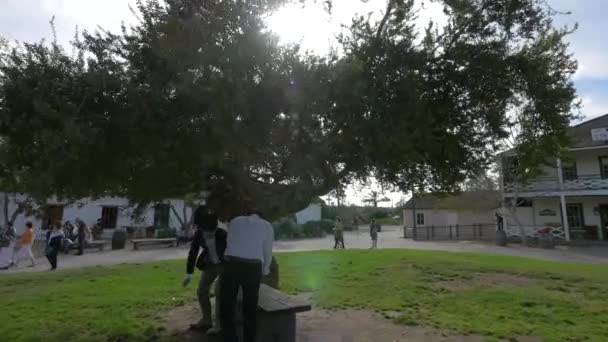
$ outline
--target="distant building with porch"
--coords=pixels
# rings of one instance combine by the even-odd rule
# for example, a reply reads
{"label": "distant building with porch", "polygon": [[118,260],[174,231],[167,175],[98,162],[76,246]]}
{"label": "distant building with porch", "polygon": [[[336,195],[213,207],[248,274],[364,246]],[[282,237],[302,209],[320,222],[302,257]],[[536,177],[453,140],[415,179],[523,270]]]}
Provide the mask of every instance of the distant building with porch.
{"label": "distant building with porch", "polygon": [[[554,236],[567,241],[574,240],[608,240],[608,114],[571,127],[568,132],[571,142],[568,151],[567,158],[548,161],[548,166],[543,166],[542,175],[522,184],[515,182],[506,170],[517,161],[517,155],[512,151],[503,153],[500,159],[501,189],[504,202],[505,227],[508,235],[519,236],[522,229],[527,236],[535,236],[539,229],[550,228]],[[506,209],[511,202],[510,210]]]}
{"label": "distant building with porch", "polygon": [[453,240],[476,239],[494,239],[496,227],[495,213],[500,207],[500,192],[488,190],[489,191],[472,191],[454,195],[424,193],[426,194],[417,194],[404,205],[403,212],[403,220],[406,231],[406,236],[419,240]]}

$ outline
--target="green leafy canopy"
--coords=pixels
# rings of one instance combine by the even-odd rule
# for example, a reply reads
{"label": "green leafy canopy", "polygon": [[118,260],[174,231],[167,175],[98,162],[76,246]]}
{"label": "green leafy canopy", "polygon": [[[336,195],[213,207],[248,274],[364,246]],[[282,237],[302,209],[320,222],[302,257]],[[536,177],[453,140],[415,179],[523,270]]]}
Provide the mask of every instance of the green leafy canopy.
{"label": "green leafy canopy", "polygon": [[267,28],[264,19],[286,1],[140,0],[137,4],[138,23],[116,34],[103,31],[85,32],[74,41],[75,53],[68,53],[55,43],[24,43],[15,48],[4,47],[0,56],[0,160],[4,175],[19,175],[18,188],[41,198],[53,194],[72,198],[118,194],[142,203],[194,193],[207,193],[229,207],[236,198],[250,198],[271,216],[305,206],[311,199],[324,194],[352,178],[374,177],[408,191],[414,186],[432,190],[449,191],[487,167],[516,117],[521,129],[520,141],[523,153],[557,153],[575,105],[575,91],[570,78],[577,68],[563,39],[570,31],[553,27],[553,12],[542,0],[443,0],[448,23],[441,28],[431,25],[421,34],[413,25],[418,8],[412,0],[387,0],[379,20],[355,16],[347,33],[339,37],[341,51],[324,57],[302,52],[296,45],[282,46]]}

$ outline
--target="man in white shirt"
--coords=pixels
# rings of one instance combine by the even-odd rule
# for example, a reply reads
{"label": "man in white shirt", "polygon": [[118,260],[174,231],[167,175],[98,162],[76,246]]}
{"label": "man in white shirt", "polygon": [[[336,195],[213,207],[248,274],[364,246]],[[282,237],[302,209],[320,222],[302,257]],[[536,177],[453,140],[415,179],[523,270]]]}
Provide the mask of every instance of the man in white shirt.
{"label": "man in white shirt", "polygon": [[225,254],[224,270],[220,277],[221,324],[223,328],[225,342],[237,342],[237,333],[234,318],[236,301],[239,288],[242,288],[243,298],[244,336],[244,342],[255,342],[257,333],[256,320],[259,287],[262,276],[269,274],[272,257],[272,246],[274,239],[274,232],[271,224],[256,214],[251,214],[252,210],[231,220],[228,226],[228,233],[227,248]]}

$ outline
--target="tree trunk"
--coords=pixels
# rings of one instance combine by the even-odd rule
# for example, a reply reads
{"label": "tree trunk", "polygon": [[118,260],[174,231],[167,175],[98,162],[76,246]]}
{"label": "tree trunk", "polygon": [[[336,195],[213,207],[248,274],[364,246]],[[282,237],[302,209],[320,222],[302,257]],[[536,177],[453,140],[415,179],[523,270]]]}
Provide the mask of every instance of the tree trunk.
{"label": "tree trunk", "polygon": [[525,230],[518,217],[516,211],[517,211],[518,195],[518,183],[516,183],[514,197],[511,202],[507,204],[507,207],[511,216],[514,220],[518,227],[519,232],[522,240],[522,245],[527,245],[527,237],[525,233]]}
{"label": "tree trunk", "polygon": [[3,195],[4,202],[3,205],[4,222],[3,223],[4,227],[7,227],[9,223],[9,218],[8,220],[9,213],[8,215],[9,198],[8,193],[4,192]]}
{"label": "tree trunk", "polygon": [[[181,231],[186,231],[192,224],[193,219],[193,215],[188,216],[187,209],[191,206],[186,206],[186,202],[184,199],[184,204],[182,208],[182,215],[179,215],[178,211],[176,209],[173,205],[170,205],[172,211],[175,216],[178,220],[181,226]],[[194,208],[192,208],[192,211],[194,211]]]}
{"label": "tree trunk", "polygon": [[24,204],[18,203],[15,195],[15,201],[16,207],[13,213],[12,214],[9,222],[11,225],[14,224],[14,223],[16,219],[19,215],[20,214],[25,211],[25,209]]}
{"label": "tree trunk", "polygon": [[22,210],[21,210],[17,208],[12,214],[9,222],[12,226],[13,225],[17,217],[18,217]]}
{"label": "tree trunk", "polygon": [[[186,226],[186,222],[185,217],[181,217],[175,208],[175,206],[171,204],[170,206],[174,215],[178,220],[181,226],[181,231],[185,230]],[[185,204],[184,207],[185,209]]]}

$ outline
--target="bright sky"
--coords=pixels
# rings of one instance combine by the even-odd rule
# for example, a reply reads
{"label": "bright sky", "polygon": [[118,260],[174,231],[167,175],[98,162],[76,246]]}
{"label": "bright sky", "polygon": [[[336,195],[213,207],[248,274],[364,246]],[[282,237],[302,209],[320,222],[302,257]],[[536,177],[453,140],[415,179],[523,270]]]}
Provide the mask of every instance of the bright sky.
{"label": "bright sky", "polygon": [[[128,7],[134,0],[0,0],[0,35],[12,40],[35,41],[45,38],[50,39],[52,33],[48,22],[54,14],[58,38],[60,42],[67,42],[73,37],[75,28],[93,30],[98,26],[111,31],[119,31],[122,22],[133,22],[134,18]],[[570,36],[571,50],[579,62],[579,70],[574,80],[583,103],[583,113],[587,119],[608,113],[608,40],[605,35],[608,30],[608,21],[604,18],[608,10],[608,0],[547,0],[554,9],[564,12],[571,11],[573,15],[558,17],[557,22],[561,25],[579,22],[579,30]],[[304,8],[300,5],[292,5],[281,10],[269,19],[269,27],[278,34],[283,42],[300,42],[304,48],[320,53],[327,52],[334,42],[335,35],[341,31],[341,24],[348,24],[355,13],[366,15],[368,12],[384,8],[385,0],[369,0],[365,3],[355,0],[335,0],[331,16],[323,10],[321,3]],[[426,0],[425,7],[420,13],[417,23],[419,27],[424,27],[430,18],[441,24],[443,15],[441,6]],[[360,203],[362,199],[371,189],[358,190],[352,186],[347,192],[347,202]],[[395,202],[401,198],[402,194],[388,192],[387,195]]]}

